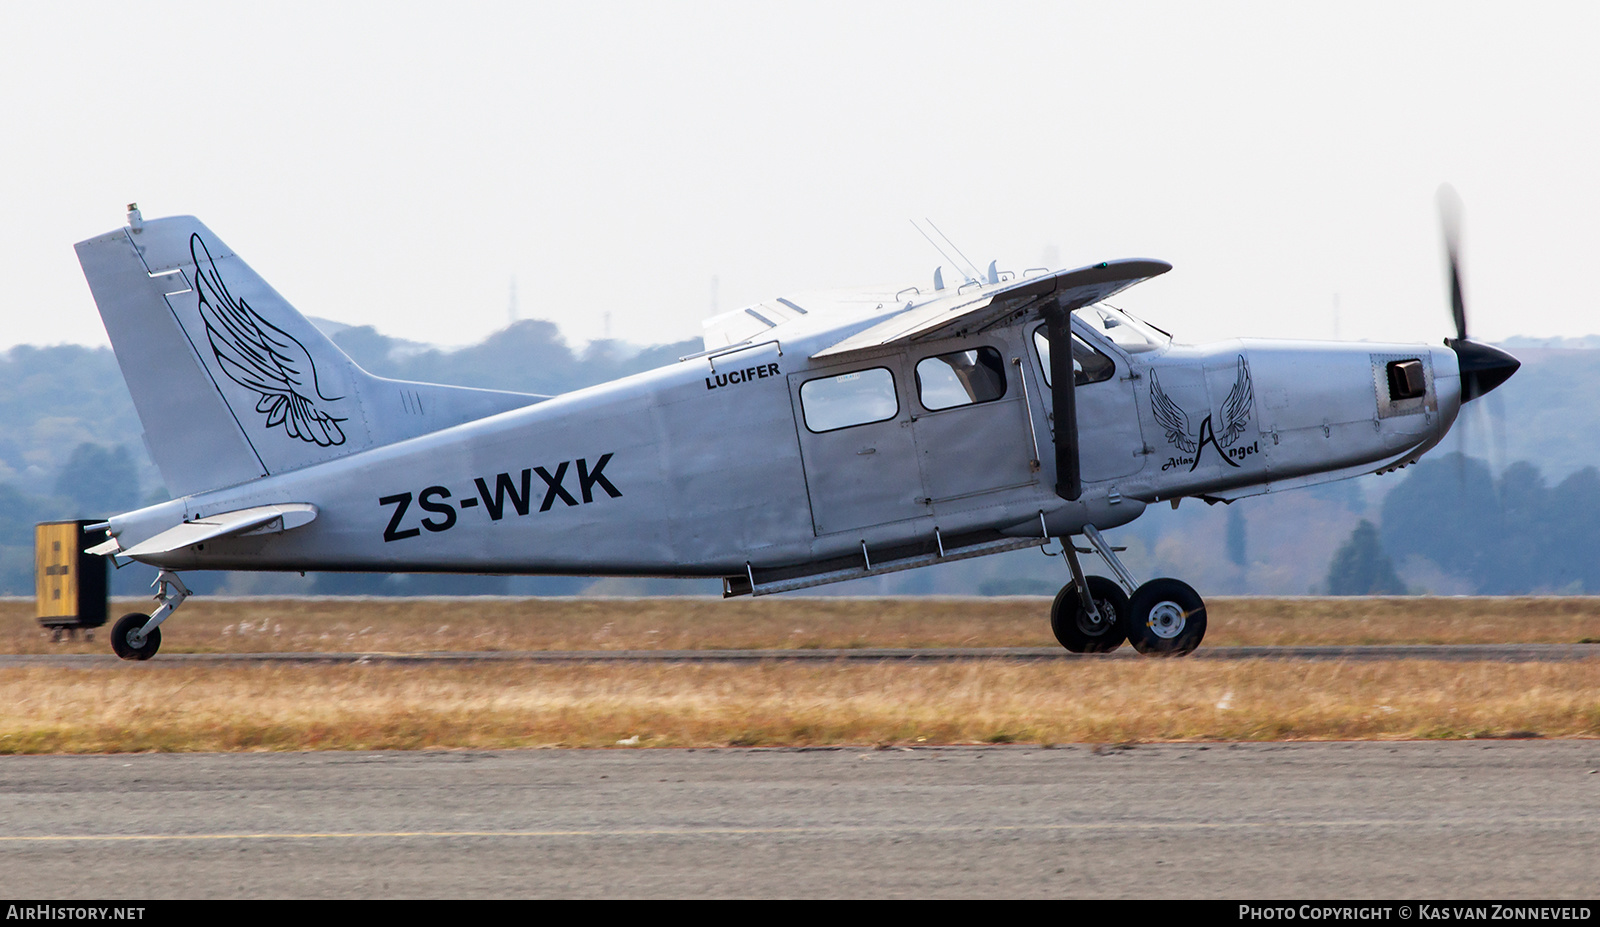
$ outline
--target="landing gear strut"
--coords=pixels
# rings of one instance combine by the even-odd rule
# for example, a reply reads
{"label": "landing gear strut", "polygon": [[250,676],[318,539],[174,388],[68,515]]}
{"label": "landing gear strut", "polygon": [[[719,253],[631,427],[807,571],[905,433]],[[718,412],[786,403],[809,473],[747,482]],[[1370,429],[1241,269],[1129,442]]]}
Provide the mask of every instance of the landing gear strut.
{"label": "landing gear strut", "polygon": [[[1114,651],[1126,638],[1141,655],[1184,655],[1193,651],[1202,641],[1206,627],[1206,608],[1200,595],[1187,584],[1172,578],[1159,578],[1139,585],[1116,556],[1116,551],[1091,524],[1083,529],[1091,548],[1076,548],[1068,537],[1062,539],[1063,554],[1075,579],[1058,593],[1051,611],[1052,630],[1065,648],[1073,652],[1096,653]],[[1076,554],[1096,552],[1116,576],[1116,582],[1101,576],[1085,577]]]}
{"label": "landing gear strut", "polygon": [[162,569],[153,585],[157,588],[156,599],[161,603],[150,616],[139,613],[131,613],[118,620],[111,633],[111,641],[114,652],[121,658],[127,660],[149,660],[159,649],[161,638],[159,627],[191,594],[176,574]]}

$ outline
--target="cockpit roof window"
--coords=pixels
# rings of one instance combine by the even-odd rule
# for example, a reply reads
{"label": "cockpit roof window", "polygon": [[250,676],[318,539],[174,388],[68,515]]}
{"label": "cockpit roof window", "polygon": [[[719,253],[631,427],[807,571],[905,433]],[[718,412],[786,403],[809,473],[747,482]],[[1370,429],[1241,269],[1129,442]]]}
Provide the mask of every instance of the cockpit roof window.
{"label": "cockpit roof window", "polygon": [[1075,310],[1074,315],[1096,333],[1130,354],[1155,350],[1169,343],[1170,337],[1128,314],[1104,304],[1096,304]]}

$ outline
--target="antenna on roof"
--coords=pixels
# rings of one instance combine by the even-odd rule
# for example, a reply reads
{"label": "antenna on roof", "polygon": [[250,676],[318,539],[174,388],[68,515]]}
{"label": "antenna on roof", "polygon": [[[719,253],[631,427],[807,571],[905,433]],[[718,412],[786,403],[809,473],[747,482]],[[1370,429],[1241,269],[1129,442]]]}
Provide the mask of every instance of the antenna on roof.
{"label": "antenna on roof", "polygon": [[[931,236],[918,225],[914,219],[909,220],[913,226],[945,260],[951,263],[964,278],[964,282],[973,282],[975,278],[965,270],[961,268],[960,263],[950,256]],[[936,289],[942,289],[942,275],[936,271]],[[930,220],[928,224],[933,225]],[[938,227],[934,227],[936,232]],[[958,254],[960,249],[956,249]],[[950,247],[954,248],[953,243]],[[947,243],[950,241],[946,238]]]}
{"label": "antenna on roof", "polygon": [[976,280],[980,275],[977,266],[941,231],[931,220],[924,217],[927,224],[935,230],[943,240],[963,258],[966,262],[971,271],[968,280]]}

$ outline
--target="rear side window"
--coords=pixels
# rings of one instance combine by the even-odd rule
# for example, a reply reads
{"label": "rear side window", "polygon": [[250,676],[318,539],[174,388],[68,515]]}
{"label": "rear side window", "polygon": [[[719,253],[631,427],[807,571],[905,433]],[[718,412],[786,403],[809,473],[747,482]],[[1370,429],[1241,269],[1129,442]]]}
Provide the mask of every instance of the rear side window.
{"label": "rear side window", "polygon": [[899,410],[893,375],[887,368],[873,368],[809,381],[800,387],[800,399],[806,427],[813,432],[822,432],[895,418]]}
{"label": "rear side window", "polygon": [[919,397],[924,407],[932,411],[995,400],[1004,396],[1006,388],[1005,370],[1000,352],[990,346],[929,357],[919,362],[915,369]]}

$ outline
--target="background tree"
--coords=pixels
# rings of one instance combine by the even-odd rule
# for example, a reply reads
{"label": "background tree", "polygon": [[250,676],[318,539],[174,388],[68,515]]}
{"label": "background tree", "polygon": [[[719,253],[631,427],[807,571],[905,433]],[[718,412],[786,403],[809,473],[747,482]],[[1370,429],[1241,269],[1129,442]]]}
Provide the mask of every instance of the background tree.
{"label": "background tree", "polygon": [[1493,566],[1494,547],[1504,540],[1503,516],[1495,482],[1486,462],[1451,452],[1436,459],[1423,459],[1384,499],[1381,518],[1383,547],[1402,559],[1417,554],[1453,574],[1478,578]]}
{"label": "background tree", "polygon": [[1329,571],[1327,583],[1329,593],[1336,595],[1383,595],[1404,594],[1406,590],[1380,540],[1377,528],[1371,521],[1363,519],[1354,530],[1349,540],[1336,553]]}
{"label": "background tree", "polygon": [[1228,519],[1226,533],[1227,554],[1231,563],[1240,566],[1245,566],[1247,562],[1247,541],[1246,522],[1241,510],[1230,505],[1228,512]]}
{"label": "background tree", "polygon": [[110,449],[90,441],[78,445],[58,473],[54,487],[55,494],[69,501],[75,509],[75,517],[101,518],[138,508],[140,495],[138,476],[131,456],[122,444]]}

